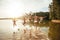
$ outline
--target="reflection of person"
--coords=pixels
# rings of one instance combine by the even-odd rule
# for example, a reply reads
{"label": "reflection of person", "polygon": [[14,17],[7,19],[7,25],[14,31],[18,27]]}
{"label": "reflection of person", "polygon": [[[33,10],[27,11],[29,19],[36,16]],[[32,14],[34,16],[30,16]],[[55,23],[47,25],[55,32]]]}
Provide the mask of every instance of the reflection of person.
{"label": "reflection of person", "polygon": [[24,33],[25,35],[26,31],[24,28]]}

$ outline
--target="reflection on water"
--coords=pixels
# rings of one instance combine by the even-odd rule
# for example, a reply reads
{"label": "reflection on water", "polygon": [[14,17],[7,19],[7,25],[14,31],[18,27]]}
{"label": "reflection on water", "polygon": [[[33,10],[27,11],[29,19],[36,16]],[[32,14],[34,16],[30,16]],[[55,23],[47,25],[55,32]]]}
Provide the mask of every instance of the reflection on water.
{"label": "reflection on water", "polygon": [[[17,21],[17,26],[18,24],[19,29],[19,31],[15,31],[18,30],[18,29],[15,28],[14,31],[12,26],[11,29],[13,29],[8,32],[3,31],[5,32],[2,32],[1,30],[0,35],[0,40],[41,40],[39,39],[44,40],[48,40],[48,31],[49,27],[37,27],[37,30],[35,26],[30,24],[31,25],[27,24],[25,25],[21,24],[23,23],[23,21],[19,21],[21,20]],[[9,30],[8,28],[6,31]],[[0,28],[1,28],[1,27],[0,26]],[[3,28],[3,30],[4,30],[4,29]],[[13,33],[14,32],[16,33]]]}

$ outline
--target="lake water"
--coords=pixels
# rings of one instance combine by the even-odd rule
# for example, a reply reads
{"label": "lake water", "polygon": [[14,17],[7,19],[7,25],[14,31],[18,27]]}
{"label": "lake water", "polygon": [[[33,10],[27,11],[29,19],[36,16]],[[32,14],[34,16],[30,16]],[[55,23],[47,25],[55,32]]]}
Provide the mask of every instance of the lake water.
{"label": "lake water", "polygon": [[[32,34],[36,30],[36,27],[33,26],[32,27],[30,27],[30,25],[27,24],[24,26],[22,23],[24,22],[22,20],[17,21],[17,26],[16,26],[17,28],[15,28],[15,29],[13,28],[13,23],[12,23],[12,20],[2,20],[0,21],[0,40],[15,40],[15,39],[13,39],[13,37],[17,37],[18,39],[19,40],[19,38],[24,34],[24,29],[27,30],[27,33],[29,34],[28,32],[30,32],[31,28],[32,28]],[[43,32],[45,35],[48,36],[48,29],[49,29],[49,27],[37,27],[37,30]],[[13,34],[13,32],[16,32],[16,34]],[[19,31],[18,31],[18,28],[19,28]],[[18,26],[18,27],[17,26]],[[14,29],[14,30],[13,30]]]}

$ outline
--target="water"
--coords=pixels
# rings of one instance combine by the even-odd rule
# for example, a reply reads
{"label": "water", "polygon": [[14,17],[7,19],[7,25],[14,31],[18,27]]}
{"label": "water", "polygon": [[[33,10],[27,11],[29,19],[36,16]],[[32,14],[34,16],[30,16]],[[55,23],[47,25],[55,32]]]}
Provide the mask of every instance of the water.
{"label": "water", "polygon": [[[45,36],[44,38],[43,36],[41,40],[45,40],[43,39],[47,40],[48,38],[48,29],[50,28],[46,27],[37,27],[37,31],[36,28],[36,27],[32,25],[26,24],[25,27],[22,23],[24,22],[21,20],[17,21],[17,25],[15,26],[18,27],[13,30],[13,28],[11,20],[9,21],[10,20],[5,21],[7,20],[3,21],[0,21],[0,25],[1,23],[0,28],[0,40],[39,40],[40,36],[39,37],[40,33],[42,36],[46,35]],[[15,32],[14,34],[12,33]],[[19,31],[18,29],[19,27]],[[4,24],[4,25],[3,26],[3,24]],[[10,27],[9,28],[9,26],[10,26]]]}

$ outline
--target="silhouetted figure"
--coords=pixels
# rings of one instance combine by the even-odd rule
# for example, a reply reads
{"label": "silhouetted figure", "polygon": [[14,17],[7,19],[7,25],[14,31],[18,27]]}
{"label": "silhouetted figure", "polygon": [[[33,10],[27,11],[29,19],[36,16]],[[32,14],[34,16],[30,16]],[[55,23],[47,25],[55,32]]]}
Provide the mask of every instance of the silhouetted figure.
{"label": "silhouetted figure", "polygon": [[26,18],[24,16],[23,22],[24,20],[23,24],[24,26],[26,22]]}

